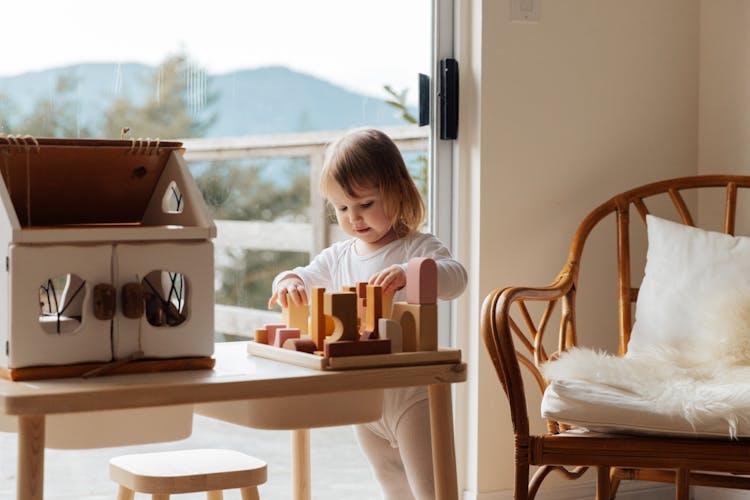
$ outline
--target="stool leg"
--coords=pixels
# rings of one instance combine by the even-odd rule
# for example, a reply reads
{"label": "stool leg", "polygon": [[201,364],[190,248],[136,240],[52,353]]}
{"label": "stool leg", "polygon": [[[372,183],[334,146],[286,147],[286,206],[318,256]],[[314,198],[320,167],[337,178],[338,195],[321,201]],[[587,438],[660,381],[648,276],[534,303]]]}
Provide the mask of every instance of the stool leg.
{"label": "stool leg", "polygon": [[223,492],[220,490],[217,490],[213,491],[208,491],[207,494],[207,499],[210,500],[223,500]]}
{"label": "stool leg", "polygon": [[254,486],[255,487],[244,487],[240,489],[240,491],[242,496],[242,500],[260,500],[258,488]]}
{"label": "stool leg", "polygon": [[127,488],[121,485],[118,489],[118,493],[117,500],[133,500],[134,498],[134,491]]}

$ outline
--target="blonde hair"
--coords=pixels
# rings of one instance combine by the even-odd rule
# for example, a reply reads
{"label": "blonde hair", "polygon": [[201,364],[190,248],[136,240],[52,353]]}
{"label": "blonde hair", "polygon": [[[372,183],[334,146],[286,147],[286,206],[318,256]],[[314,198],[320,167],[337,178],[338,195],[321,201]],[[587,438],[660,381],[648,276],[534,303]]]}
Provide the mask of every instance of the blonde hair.
{"label": "blonde hair", "polygon": [[329,188],[334,181],[352,198],[357,197],[357,193],[367,189],[377,188],[383,201],[385,214],[391,219],[392,226],[399,239],[416,230],[422,225],[425,215],[425,206],[418,189],[409,173],[399,149],[387,135],[377,129],[363,129],[350,132],[328,146],[320,178],[320,190],[325,197],[329,197]]}

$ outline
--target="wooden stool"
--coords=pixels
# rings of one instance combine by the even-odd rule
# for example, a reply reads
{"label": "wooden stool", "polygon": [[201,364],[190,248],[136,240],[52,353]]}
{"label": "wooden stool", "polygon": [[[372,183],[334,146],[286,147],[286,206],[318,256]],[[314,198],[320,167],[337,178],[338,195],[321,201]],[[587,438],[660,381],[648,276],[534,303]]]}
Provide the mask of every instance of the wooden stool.
{"label": "wooden stool", "polygon": [[171,494],[198,492],[207,492],[208,500],[219,500],[223,498],[222,490],[240,488],[243,500],[259,500],[258,485],[267,481],[267,468],[266,463],[256,458],[236,451],[217,449],[197,449],[125,455],[112,458],[109,464],[110,478],[119,484],[118,500],[133,500],[135,492],[150,493],[153,500],[167,500]]}

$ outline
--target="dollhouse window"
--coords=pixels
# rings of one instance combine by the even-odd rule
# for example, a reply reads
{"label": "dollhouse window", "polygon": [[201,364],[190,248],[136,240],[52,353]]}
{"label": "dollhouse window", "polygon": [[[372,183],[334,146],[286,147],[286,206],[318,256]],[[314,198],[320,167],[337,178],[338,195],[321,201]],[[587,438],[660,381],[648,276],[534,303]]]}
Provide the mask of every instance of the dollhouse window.
{"label": "dollhouse window", "polygon": [[44,331],[51,334],[71,334],[76,332],[81,325],[81,314],[86,282],[77,275],[71,273],[51,277],[39,286],[39,323]]}
{"label": "dollhouse window", "polygon": [[188,311],[187,302],[188,288],[187,281],[182,273],[161,270],[156,270],[149,273],[142,281],[145,315],[149,324],[158,327],[175,327],[183,323],[187,318]]}
{"label": "dollhouse window", "polygon": [[178,187],[176,182],[172,181],[168,186],[164,194],[162,202],[162,208],[165,213],[172,214],[182,213],[184,208],[184,203],[183,196]]}

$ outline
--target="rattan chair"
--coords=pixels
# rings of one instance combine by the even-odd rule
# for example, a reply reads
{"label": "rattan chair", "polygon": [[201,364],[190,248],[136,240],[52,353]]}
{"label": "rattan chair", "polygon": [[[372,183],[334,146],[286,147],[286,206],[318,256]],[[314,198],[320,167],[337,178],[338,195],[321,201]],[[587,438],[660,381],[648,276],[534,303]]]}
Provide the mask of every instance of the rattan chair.
{"label": "rattan chair", "polygon": [[[515,499],[534,499],[545,478],[553,471],[561,472],[568,479],[578,479],[590,466],[597,469],[596,499],[613,499],[622,479],[638,479],[675,483],[676,499],[688,499],[690,484],[750,489],[750,461],[750,441],[639,435],[624,435],[569,432],[569,427],[558,422],[547,421],[547,433],[535,434],[530,433],[529,411],[522,376],[521,365],[529,370],[542,393],[548,384],[539,367],[578,343],[576,328],[576,298],[581,260],[585,244],[598,222],[614,219],[616,226],[619,356],[627,352],[638,288],[632,284],[631,262],[636,258],[631,247],[631,226],[645,224],[651,207],[669,205],[669,210],[686,225],[695,226],[687,201],[698,189],[709,193],[723,205],[723,232],[734,235],[739,193],[750,186],[750,176],[721,175],[678,178],[646,185],[615,196],[592,211],[579,226],[571,245],[566,263],[552,284],[540,287],[515,286],[496,289],[487,296],[482,307],[481,328],[484,340],[509,403],[515,442]],[[545,350],[545,330],[556,331],[555,348]],[[530,466],[538,466],[530,480]],[[558,328],[548,326],[558,319]]]}

